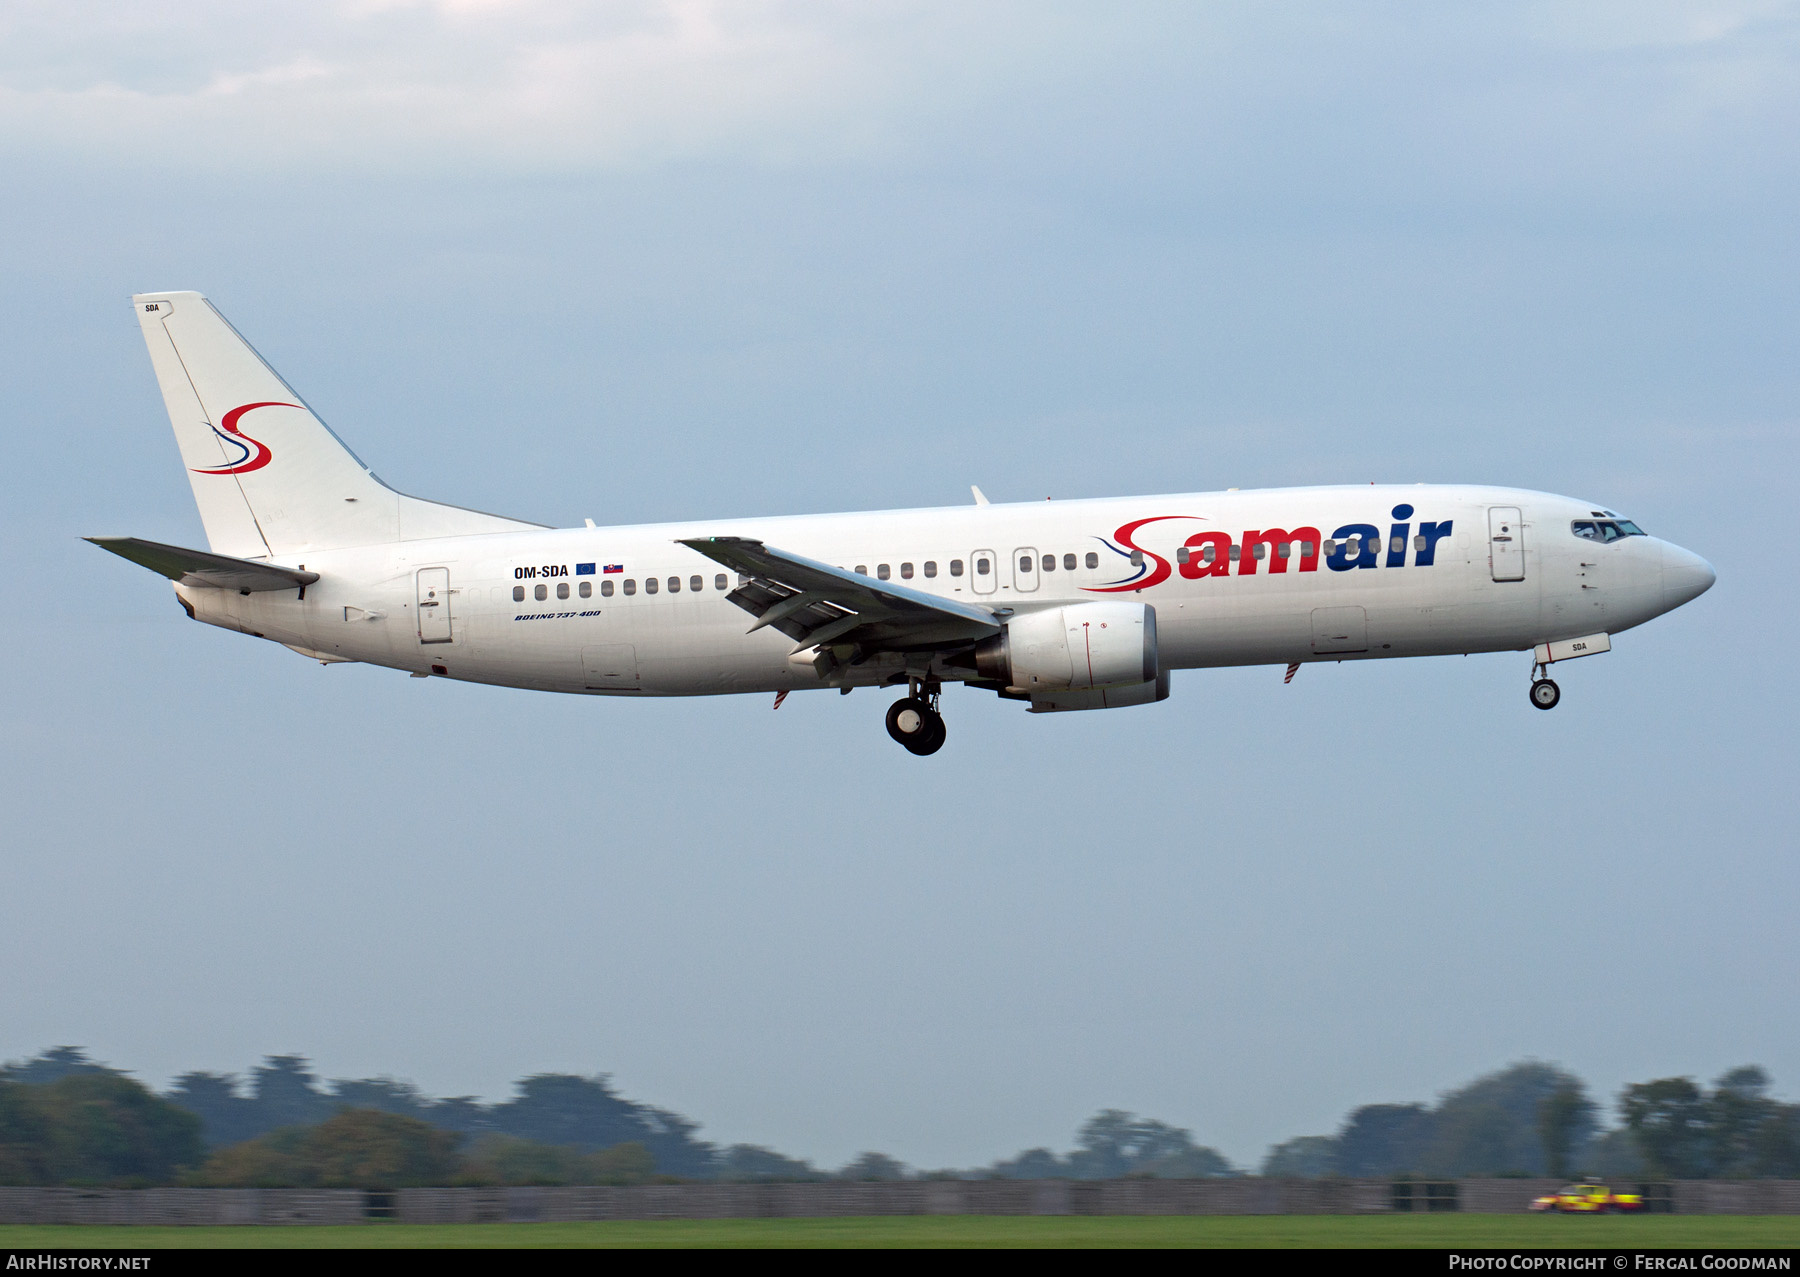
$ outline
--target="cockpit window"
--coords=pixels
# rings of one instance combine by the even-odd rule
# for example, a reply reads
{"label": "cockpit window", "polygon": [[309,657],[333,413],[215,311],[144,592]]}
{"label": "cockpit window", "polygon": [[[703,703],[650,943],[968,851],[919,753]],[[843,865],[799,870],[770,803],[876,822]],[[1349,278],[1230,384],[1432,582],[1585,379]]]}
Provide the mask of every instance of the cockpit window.
{"label": "cockpit window", "polygon": [[1612,542],[1626,537],[1647,535],[1631,521],[1620,519],[1601,520],[1575,520],[1571,526],[1573,534],[1580,538],[1603,542]]}

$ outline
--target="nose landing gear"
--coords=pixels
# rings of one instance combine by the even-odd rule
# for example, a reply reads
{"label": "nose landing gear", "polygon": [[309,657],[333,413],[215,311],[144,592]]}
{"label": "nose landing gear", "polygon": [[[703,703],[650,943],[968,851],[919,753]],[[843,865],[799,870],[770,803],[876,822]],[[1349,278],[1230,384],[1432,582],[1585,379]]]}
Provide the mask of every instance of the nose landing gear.
{"label": "nose landing gear", "polygon": [[1560,702],[1560,690],[1557,684],[1546,676],[1540,676],[1548,669],[1546,665],[1534,662],[1532,671],[1533,677],[1528,694],[1533,706],[1541,710],[1552,710]]}
{"label": "nose landing gear", "polygon": [[890,706],[886,716],[887,730],[892,737],[912,754],[923,756],[933,754],[944,744],[948,732],[937,706],[941,689],[939,684],[911,680],[909,686],[910,694]]}

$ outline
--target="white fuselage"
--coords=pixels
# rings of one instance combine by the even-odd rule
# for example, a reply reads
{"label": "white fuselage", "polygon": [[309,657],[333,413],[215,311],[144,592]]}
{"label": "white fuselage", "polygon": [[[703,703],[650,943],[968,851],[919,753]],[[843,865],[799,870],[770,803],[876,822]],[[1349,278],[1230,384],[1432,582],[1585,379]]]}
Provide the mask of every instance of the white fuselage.
{"label": "white fuselage", "polygon": [[[175,587],[197,619],[278,641],[321,659],[359,661],[425,674],[550,691],[624,695],[698,695],[883,684],[911,677],[951,680],[976,677],[929,654],[882,653],[824,676],[790,658],[796,643],[771,627],[747,634],[753,619],[725,597],[739,583],[679,537],[750,537],[792,553],[1012,616],[1067,603],[1128,599],[1154,606],[1162,669],[1518,650],[1580,635],[1622,632],[1687,601],[1711,584],[1711,569],[1689,552],[1642,534],[1604,544],[1574,535],[1571,524],[1600,513],[1596,505],[1537,492],[1470,486],[1372,486],[1281,489],[620,527],[512,531],[287,554],[285,561],[321,575],[303,594]],[[1497,518],[1517,522],[1495,564]],[[1246,534],[1274,529],[1293,535],[1257,545]]]}

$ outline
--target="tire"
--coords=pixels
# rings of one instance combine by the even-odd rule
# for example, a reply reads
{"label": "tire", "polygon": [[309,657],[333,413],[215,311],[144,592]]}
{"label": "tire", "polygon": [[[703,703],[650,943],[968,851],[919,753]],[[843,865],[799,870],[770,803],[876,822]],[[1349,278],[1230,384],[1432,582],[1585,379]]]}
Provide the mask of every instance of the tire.
{"label": "tire", "polygon": [[913,754],[923,756],[936,752],[946,740],[947,732],[941,716],[922,701],[911,697],[905,697],[891,705],[886,717],[887,730],[892,738]]}
{"label": "tire", "polygon": [[941,714],[926,708],[926,727],[917,743],[906,746],[916,755],[925,756],[938,752],[947,738],[947,729]]}
{"label": "tire", "polygon": [[1548,679],[1538,679],[1531,684],[1529,695],[1532,705],[1541,710],[1554,709],[1560,700],[1560,689],[1556,683]]}

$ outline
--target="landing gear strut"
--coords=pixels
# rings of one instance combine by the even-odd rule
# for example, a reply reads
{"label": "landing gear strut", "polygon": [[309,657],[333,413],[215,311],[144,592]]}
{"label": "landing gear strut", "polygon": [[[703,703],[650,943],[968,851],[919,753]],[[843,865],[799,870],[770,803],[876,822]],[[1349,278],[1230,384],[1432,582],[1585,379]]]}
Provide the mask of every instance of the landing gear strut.
{"label": "landing gear strut", "polygon": [[1548,678],[1539,676],[1547,667],[1534,663],[1533,670],[1533,678],[1529,692],[1531,703],[1540,710],[1548,710],[1553,708],[1560,702],[1560,690],[1557,684]]}
{"label": "landing gear strut", "polygon": [[939,683],[909,680],[909,695],[890,706],[886,716],[887,731],[894,739],[913,754],[922,756],[934,753],[946,742],[947,730],[937,707],[941,688]]}

